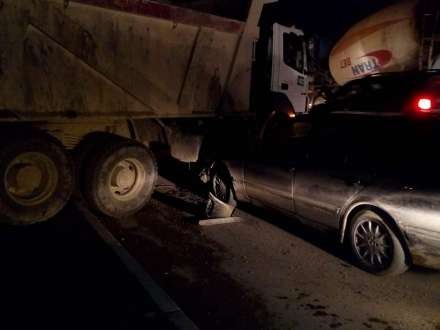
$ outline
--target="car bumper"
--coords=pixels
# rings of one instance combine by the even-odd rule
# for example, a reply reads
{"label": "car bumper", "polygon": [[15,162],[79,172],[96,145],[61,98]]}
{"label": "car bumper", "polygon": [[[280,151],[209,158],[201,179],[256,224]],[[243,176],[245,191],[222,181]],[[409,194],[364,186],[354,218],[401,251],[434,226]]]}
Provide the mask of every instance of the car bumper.
{"label": "car bumper", "polygon": [[412,259],[413,264],[430,268],[440,270],[440,232],[432,231],[415,227],[407,227],[405,231],[408,239],[408,246]]}

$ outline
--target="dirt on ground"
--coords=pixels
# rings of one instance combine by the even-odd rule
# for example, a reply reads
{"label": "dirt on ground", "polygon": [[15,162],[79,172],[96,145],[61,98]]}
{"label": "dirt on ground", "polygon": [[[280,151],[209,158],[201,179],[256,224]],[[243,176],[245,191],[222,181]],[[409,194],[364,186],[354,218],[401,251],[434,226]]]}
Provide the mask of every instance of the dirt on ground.
{"label": "dirt on ground", "polygon": [[206,200],[187,189],[179,188],[167,181],[161,181],[152,203],[136,216],[116,223],[108,223],[111,229],[148,271],[201,329],[368,329],[394,330],[413,329],[440,329],[440,274],[434,271],[416,268],[399,277],[377,277],[366,273],[351,264],[350,255],[338,244],[337,237],[332,233],[320,232],[274,214],[251,208],[238,211],[234,214],[245,220],[239,223],[201,227],[196,222],[202,218]]}
{"label": "dirt on ground", "polygon": [[205,200],[184,190],[177,191],[172,188],[173,192],[157,193],[151,204],[134,217],[115,223],[108,223],[109,227],[135,257],[143,264],[146,269],[177,303],[192,320],[202,329],[271,329],[271,317],[260,295],[236,280],[222,268],[222,261],[233,258],[229,251],[213,240],[206,236],[196,223],[202,216],[205,205]]}

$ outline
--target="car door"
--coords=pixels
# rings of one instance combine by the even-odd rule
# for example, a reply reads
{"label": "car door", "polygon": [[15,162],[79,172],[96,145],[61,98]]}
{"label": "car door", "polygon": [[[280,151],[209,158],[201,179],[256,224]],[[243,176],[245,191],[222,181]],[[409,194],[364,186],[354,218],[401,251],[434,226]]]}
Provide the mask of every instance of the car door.
{"label": "car door", "polygon": [[286,27],[279,24],[275,23],[273,27],[273,49],[272,72],[272,84],[271,91],[286,95],[293,107],[296,113],[302,113],[306,111],[308,85],[309,83],[306,75],[307,59],[306,44],[302,32],[294,27]]}
{"label": "car door", "polygon": [[305,156],[308,141],[306,137],[286,137],[287,141],[282,145],[274,145],[270,148],[259,153],[259,155],[252,160],[247,161],[245,165],[244,174],[247,194],[253,204],[262,206],[277,210],[287,215],[293,215],[294,211],[293,194],[293,187],[295,179],[296,166],[301,163]]}
{"label": "car door", "polygon": [[258,205],[277,210],[285,214],[290,215],[294,212],[293,201],[293,182],[295,169],[290,163],[269,159],[260,158],[260,159],[251,160],[246,162],[245,167],[244,174],[247,194],[252,204]]}
{"label": "car door", "polygon": [[319,133],[313,136],[308,160],[303,165],[296,168],[293,194],[295,207],[295,211],[301,218],[334,228],[339,228],[339,214],[342,207],[348,203],[356,194],[362,190],[366,182],[367,176],[360,172],[352,165],[350,152],[355,146],[354,139],[343,127],[349,123],[338,125],[327,124],[325,129],[318,128]]}

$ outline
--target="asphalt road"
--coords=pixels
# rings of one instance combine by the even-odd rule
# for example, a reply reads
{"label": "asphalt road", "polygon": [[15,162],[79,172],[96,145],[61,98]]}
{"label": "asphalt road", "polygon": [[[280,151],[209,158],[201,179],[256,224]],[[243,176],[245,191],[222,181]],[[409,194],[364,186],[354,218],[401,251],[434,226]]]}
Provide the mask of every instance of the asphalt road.
{"label": "asphalt road", "polygon": [[142,329],[169,330],[173,329],[137,281],[108,246],[103,242],[85,220],[83,215],[72,202],[55,219],[43,224],[27,227],[0,227],[0,330],[41,329],[124,329],[131,330]]}
{"label": "asphalt road", "polygon": [[[117,222],[101,219],[188,316],[202,329],[380,329],[384,330],[413,329],[440,329],[440,273],[420,268],[413,269],[400,277],[381,278],[370,275],[353,266],[345,250],[338,246],[335,235],[319,232],[273,214],[254,209],[237,212],[245,220],[239,223],[202,227],[197,224],[203,215],[204,200],[188,190],[176,187],[169,182],[162,181],[151,204],[137,215]],[[41,225],[24,228],[0,228],[0,329],[76,329],[81,328],[114,329],[168,329],[154,305],[110,249],[100,240],[72,203],[56,219]]]}
{"label": "asphalt road", "polygon": [[153,202],[138,215],[117,223],[109,223],[109,227],[155,279],[182,308],[187,315],[202,329],[380,329],[384,330],[413,329],[440,329],[440,272],[418,268],[398,277],[377,277],[363,272],[350,263],[350,258],[332,234],[318,232],[276,215],[253,209],[237,213],[246,220],[240,223],[202,227],[195,224],[202,216],[204,204],[202,199],[188,191],[162,181]]}

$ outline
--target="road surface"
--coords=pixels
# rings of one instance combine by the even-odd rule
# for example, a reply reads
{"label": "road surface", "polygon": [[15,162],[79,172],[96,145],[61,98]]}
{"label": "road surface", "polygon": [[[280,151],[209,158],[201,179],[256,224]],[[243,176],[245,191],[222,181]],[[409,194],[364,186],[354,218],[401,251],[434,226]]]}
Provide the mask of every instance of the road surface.
{"label": "road surface", "polygon": [[113,251],[107,246],[86,221],[74,203],[70,203],[55,219],[43,224],[27,227],[0,227],[0,329],[10,330],[21,329],[118,329],[135,330],[139,329],[170,330],[174,329],[134,277],[120,261]]}
{"label": "road surface", "polygon": [[[440,273],[420,268],[413,269],[402,276],[385,278],[372,276],[351,265],[350,260],[333,235],[319,232],[273,214],[254,209],[237,212],[244,222],[202,227],[196,223],[203,217],[204,199],[167,181],[162,181],[151,204],[135,216],[117,222],[100,218],[147,271],[201,329],[367,329],[395,330],[414,329],[440,330]],[[71,329],[85,328],[114,329],[168,329],[153,303],[145,296],[145,292],[108,247],[100,241],[74,204],[70,204],[56,219],[44,224],[27,228],[0,228],[0,285],[2,309],[0,313],[0,329],[42,328]]]}
{"label": "road surface", "polygon": [[170,182],[162,181],[152,203],[136,216],[117,223],[107,223],[112,231],[201,329],[380,329],[384,330],[413,329],[440,330],[440,272],[417,268],[399,277],[378,277],[365,273],[351,264],[349,257],[343,248],[338,245],[335,235],[318,232],[276,215],[253,209],[236,213],[246,220],[240,223],[201,227],[196,224],[203,216],[204,200],[185,189],[176,187]]}

